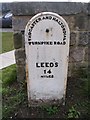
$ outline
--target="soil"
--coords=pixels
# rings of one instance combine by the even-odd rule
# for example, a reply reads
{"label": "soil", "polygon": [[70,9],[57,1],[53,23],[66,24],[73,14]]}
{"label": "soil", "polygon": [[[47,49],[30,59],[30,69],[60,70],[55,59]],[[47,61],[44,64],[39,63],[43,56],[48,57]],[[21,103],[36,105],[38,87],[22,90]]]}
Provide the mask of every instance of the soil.
{"label": "soil", "polygon": [[72,106],[78,111],[80,112],[80,116],[78,117],[82,118],[89,119],[89,115],[87,107],[89,105],[85,104],[89,101],[88,98],[88,97],[85,93],[84,95],[83,88],[83,80],[82,80],[78,78],[68,78],[67,82],[66,103],[65,105],[58,105],[60,104],[56,105],[56,106],[58,110],[54,115],[54,113],[52,114],[48,114],[48,111],[43,107],[28,107],[27,97],[25,101],[25,102],[19,104],[19,105],[16,111],[13,112],[10,116],[10,118],[14,119],[15,118],[68,118],[68,113],[70,108],[71,110]]}

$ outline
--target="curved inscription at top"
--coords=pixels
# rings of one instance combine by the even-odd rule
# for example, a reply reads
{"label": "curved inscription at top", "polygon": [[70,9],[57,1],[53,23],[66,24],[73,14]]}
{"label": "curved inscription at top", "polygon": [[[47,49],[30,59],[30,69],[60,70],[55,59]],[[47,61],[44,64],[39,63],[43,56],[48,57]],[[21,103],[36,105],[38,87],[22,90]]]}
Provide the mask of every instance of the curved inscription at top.
{"label": "curved inscription at top", "polygon": [[[29,21],[26,27],[26,31],[25,33],[27,36],[27,40],[29,41],[27,41],[29,45],[65,45],[67,41],[66,40],[68,36],[68,33],[69,29],[67,24],[63,18],[58,15],[54,13],[48,12],[44,12],[42,13],[41,13],[37,15]],[[39,36],[36,34],[40,34],[40,36]],[[55,35],[59,35],[60,36],[57,36]],[[45,35],[46,32],[46,37]],[[37,36],[35,37],[32,36]],[[55,33],[56,31],[56,34]],[[41,38],[43,39],[40,39]]]}

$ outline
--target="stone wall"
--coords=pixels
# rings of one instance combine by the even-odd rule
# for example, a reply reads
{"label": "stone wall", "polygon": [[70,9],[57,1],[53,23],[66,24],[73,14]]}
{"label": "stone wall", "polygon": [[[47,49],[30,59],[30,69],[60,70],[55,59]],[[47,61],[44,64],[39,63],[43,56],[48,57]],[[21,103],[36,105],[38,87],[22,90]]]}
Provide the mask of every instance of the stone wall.
{"label": "stone wall", "polygon": [[13,20],[14,38],[15,55],[16,59],[17,67],[18,81],[21,82],[24,80],[25,80],[26,75],[25,58],[26,58],[25,54],[24,41],[25,43],[24,37],[24,33],[25,27],[28,21],[36,14],[42,12],[54,12],[58,14],[64,18],[68,24],[70,29],[70,48],[69,61],[69,65],[68,76],[72,76],[73,74],[73,70],[79,68],[79,67],[86,68],[88,64],[88,43],[90,36],[90,25],[89,27],[90,19],[90,4],[88,3],[67,3],[63,2],[65,3],[58,2],[60,3],[40,2],[28,2],[24,3],[13,3],[10,5],[9,6],[11,9],[13,13]]}

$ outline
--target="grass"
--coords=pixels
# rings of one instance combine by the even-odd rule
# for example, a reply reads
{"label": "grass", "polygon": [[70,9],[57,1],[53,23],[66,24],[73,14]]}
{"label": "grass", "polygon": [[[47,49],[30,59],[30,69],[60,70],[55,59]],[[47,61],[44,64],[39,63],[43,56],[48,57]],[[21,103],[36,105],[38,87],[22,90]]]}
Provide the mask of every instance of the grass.
{"label": "grass", "polygon": [[80,114],[80,112],[78,111],[72,106],[69,110],[68,114],[68,118],[79,118]]}
{"label": "grass", "polygon": [[22,90],[24,89],[20,89],[21,87],[19,89],[19,86],[16,80],[17,80],[16,75],[17,77],[16,72],[16,65],[12,65],[2,70],[2,97],[3,101],[2,108],[2,113],[3,119],[4,119],[9,117],[10,119],[10,116],[12,113],[17,111],[19,104],[20,104],[25,101],[26,96],[25,91]]}
{"label": "grass", "polygon": [[12,65],[12,66],[6,68],[2,70],[2,81],[4,86],[11,85],[15,80],[16,82],[17,77],[16,79],[16,65]]}
{"label": "grass", "polygon": [[42,106],[41,109],[46,111],[48,115],[53,115],[57,113],[59,111],[57,106]]}
{"label": "grass", "polygon": [[88,68],[83,68],[81,67],[77,69],[74,71],[74,75],[76,79],[77,77],[80,82],[78,85],[78,81],[76,81],[77,83],[77,92],[78,96],[76,100],[76,102],[78,99],[78,102],[75,103],[69,110],[69,111],[68,117],[71,118],[69,117],[74,118],[76,118],[74,117],[79,118],[79,116],[82,118],[88,118],[90,115],[89,110],[90,112],[90,100],[89,102],[90,95],[90,91],[89,93],[90,87],[89,89],[90,83],[90,76],[87,75],[89,75],[88,72]]}
{"label": "grass", "polygon": [[[23,115],[23,119],[24,118],[28,115],[29,119],[30,117],[35,118],[42,118],[46,117],[51,118],[58,118],[62,117],[67,118],[87,118],[89,116],[87,112],[88,110],[88,106],[90,109],[90,103],[87,98],[88,92],[88,87],[87,72],[84,72],[87,70],[76,71],[79,73],[76,73],[80,76],[81,73],[81,77],[78,79],[80,80],[79,82],[76,78],[75,82],[76,83],[72,86],[70,92],[75,96],[68,97],[68,105],[66,106],[44,106],[39,109],[40,108],[28,108],[27,96],[25,83],[20,87],[17,81],[15,80],[17,79],[16,74],[16,65],[12,65],[12,66],[6,68],[2,70],[2,96],[3,100],[2,109],[3,120],[9,118],[18,118],[18,115],[21,119]],[[74,99],[71,98],[74,97]],[[70,86],[72,85],[71,83]],[[73,88],[74,86],[74,90]],[[72,80],[73,82],[73,79]],[[70,96],[70,93],[69,94]]]}
{"label": "grass", "polygon": [[0,54],[3,53],[10,51],[14,49],[13,37],[13,33],[11,32],[3,32],[2,35],[2,51],[0,51]]}

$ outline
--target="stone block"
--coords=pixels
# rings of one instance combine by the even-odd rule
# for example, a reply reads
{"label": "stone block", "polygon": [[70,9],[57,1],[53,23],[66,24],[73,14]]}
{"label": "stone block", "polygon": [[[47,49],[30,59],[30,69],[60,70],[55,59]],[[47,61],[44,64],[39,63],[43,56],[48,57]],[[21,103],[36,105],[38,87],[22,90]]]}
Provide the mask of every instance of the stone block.
{"label": "stone block", "polygon": [[18,32],[16,33],[14,33],[14,45],[15,49],[18,49],[22,47],[22,34]]}
{"label": "stone block", "polygon": [[25,65],[25,58],[18,58],[20,59],[16,59],[16,64],[19,65]]}
{"label": "stone block", "polygon": [[72,76],[72,63],[69,63],[68,66],[68,72],[67,76],[70,77]]}
{"label": "stone block", "polygon": [[88,33],[88,46],[90,49],[90,30]]}
{"label": "stone block", "polygon": [[72,32],[70,34],[70,45],[72,46],[76,44],[76,35],[77,37],[76,33]]}
{"label": "stone block", "polygon": [[78,45],[79,45],[83,46],[88,45],[88,39],[89,41],[88,36],[90,33],[88,32],[80,32],[79,34],[79,38]]}
{"label": "stone block", "polygon": [[90,15],[90,3],[89,1],[87,8],[88,11],[88,15]]}
{"label": "stone block", "polygon": [[25,71],[25,65],[18,65],[17,68],[17,80],[19,84],[20,82],[20,84],[24,82],[25,82],[26,76],[26,71],[25,73],[26,69]]}
{"label": "stone block", "polygon": [[88,30],[88,18],[87,14],[84,14],[83,13],[75,15],[75,26],[76,30]]}
{"label": "stone block", "polygon": [[71,52],[70,55],[73,60],[73,62],[80,62],[84,60],[84,48],[82,47],[76,47],[78,48],[74,48]]}
{"label": "stone block", "polygon": [[70,46],[69,51],[69,64],[75,62],[73,57],[72,56],[74,50],[74,46]]}
{"label": "stone block", "polygon": [[69,63],[73,63],[74,61],[74,60],[70,54],[69,59]]}
{"label": "stone block", "polygon": [[88,48],[88,62],[90,66],[90,45]]}
{"label": "stone block", "polygon": [[88,62],[86,62],[82,61],[84,62],[79,62],[75,63],[75,69],[81,68],[83,69],[86,68],[84,69],[88,68]]}
{"label": "stone block", "polygon": [[88,26],[87,27],[89,32],[90,30],[90,14],[88,17]]}
{"label": "stone block", "polygon": [[68,23],[70,30],[75,30],[75,16],[74,15],[70,16],[72,15],[68,16],[69,21],[69,25]]}
{"label": "stone block", "polygon": [[[25,53],[25,49],[21,48],[19,50],[18,48],[15,52],[15,58],[17,62],[21,60],[22,61],[23,59],[24,61],[26,57]],[[23,62],[23,64],[24,64],[24,63]]]}
{"label": "stone block", "polygon": [[89,54],[88,48],[89,47],[85,48],[85,55],[84,60],[88,62],[88,58]]}
{"label": "stone block", "polygon": [[28,22],[31,18],[31,16],[14,16],[12,20],[13,28],[14,31],[20,31],[25,30],[25,28]]}
{"label": "stone block", "polygon": [[74,15],[70,15],[66,16],[63,15],[62,17],[65,19],[68,24],[70,31],[76,30],[75,29],[75,16]]}
{"label": "stone block", "polygon": [[67,14],[66,15],[72,14],[76,14],[82,12],[87,13],[87,8],[88,4],[83,3],[69,2],[18,2],[18,3],[16,2],[11,4],[11,9],[14,15],[34,15],[41,12],[45,11],[47,12],[51,11],[57,13],[61,15],[63,14],[63,15]]}

